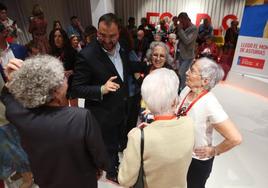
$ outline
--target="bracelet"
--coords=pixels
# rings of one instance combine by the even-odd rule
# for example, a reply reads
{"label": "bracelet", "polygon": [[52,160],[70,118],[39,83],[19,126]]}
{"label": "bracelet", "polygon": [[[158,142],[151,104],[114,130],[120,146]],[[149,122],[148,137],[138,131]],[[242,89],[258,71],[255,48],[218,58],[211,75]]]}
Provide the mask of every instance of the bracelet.
{"label": "bracelet", "polygon": [[215,145],[214,147],[213,145],[214,152],[214,156],[219,156],[220,154],[217,150]]}

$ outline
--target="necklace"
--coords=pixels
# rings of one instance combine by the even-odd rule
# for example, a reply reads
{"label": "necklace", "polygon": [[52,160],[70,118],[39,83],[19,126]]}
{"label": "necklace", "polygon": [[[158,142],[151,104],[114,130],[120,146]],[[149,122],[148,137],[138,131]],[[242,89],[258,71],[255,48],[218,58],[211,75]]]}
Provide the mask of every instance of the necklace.
{"label": "necklace", "polygon": [[178,110],[177,115],[180,116],[186,116],[188,112],[197,101],[209,92],[207,90],[203,90],[197,97],[194,97],[194,99],[188,106],[188,107],[183,106],[185,103],[186,98],[188,97],[191,92],[188,93],[183,100]]}

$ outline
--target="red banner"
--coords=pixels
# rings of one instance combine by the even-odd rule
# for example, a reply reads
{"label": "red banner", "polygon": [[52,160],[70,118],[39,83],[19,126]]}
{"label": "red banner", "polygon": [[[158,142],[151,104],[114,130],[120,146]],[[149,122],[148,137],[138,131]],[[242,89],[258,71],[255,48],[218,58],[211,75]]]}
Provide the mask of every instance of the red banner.
{"label": "red banner", "polygon": [[238,61],[238,65],[243,66],[255,68],[259,69],[263,69],[265,61],[265,59],[259,59],[247,57],[243,57],[239,56]]}

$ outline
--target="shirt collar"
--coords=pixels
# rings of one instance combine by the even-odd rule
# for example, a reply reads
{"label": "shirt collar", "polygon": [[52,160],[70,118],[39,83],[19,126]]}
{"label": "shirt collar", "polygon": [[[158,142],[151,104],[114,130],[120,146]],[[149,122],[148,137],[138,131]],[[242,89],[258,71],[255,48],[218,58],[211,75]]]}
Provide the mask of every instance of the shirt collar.
{"label": "shirt collar", "polygon": [[119,52],[121,47],[119,43],[120,42],[117,42],[115,47],[115,51],[114,54],[112,54],[102,47],[102,48],[107,55],[112,56],[116,56]]}

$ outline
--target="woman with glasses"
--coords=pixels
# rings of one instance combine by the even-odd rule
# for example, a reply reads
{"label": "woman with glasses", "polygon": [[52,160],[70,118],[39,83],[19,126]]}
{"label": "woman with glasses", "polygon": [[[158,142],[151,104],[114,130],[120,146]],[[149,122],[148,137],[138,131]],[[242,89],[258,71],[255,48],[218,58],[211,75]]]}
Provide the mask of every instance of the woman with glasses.
{"label": "woman with glasses", "polygon": [[151,72],[156,69],[161,68],[165,68],[172,69],[172,67],[171,65],[173,61],[173,59],[169,53],[169,49],[166,44],[162,42],[157,42],[155,41],[151,43],[149,48],[146,53],[146,57],[144,60],[144,74],[142,74],[136,73],[135,76],[138,81],[140,84],[140,86],[144,77],[145,77]]}
{"label": "woman with glasses", "polygon": [[[155,41],[150,44],[150,48],[147,51],[146,56],[146,60],[142,63],[144,63],[144,74],[136,73],[135,74],[135,78],[136,78],[139,85],[141,85],[143,81],[144,78],[149,74],[155,70],[161,68],[167,68],[173,70],[172,66],[171,65],[173,61],[173,59],[170,55],[168,46],[165,43],[161,42],[157,42]],[[145,106],[143,99],[141,102],[141,111],[144,111],[146,108],[146,104]],[[141,113],[143,114],[140,115],[143,122],[145,120],[145,116],[148,116],[148,114]]]}
{"label": "woman with glasses", "polygon": [[[195,125],[195,143],[192,157],[192,161],[188,171],[187,180],[187,188],[204,188],[212,168],[214,157],[228,151],[242,142],[242,138],[235,126],[221,106],[217,99],[211,91],[211,89],[224,77],[224,73],[221,67],[213,61],[207,58],[201,58],[192,64],[186,73],[186,86],[181,92],[177,111],[179,116],[189,115],[193,120]],[[225,139],[221,142],[212,146],[212,133],[214,129]]]}

